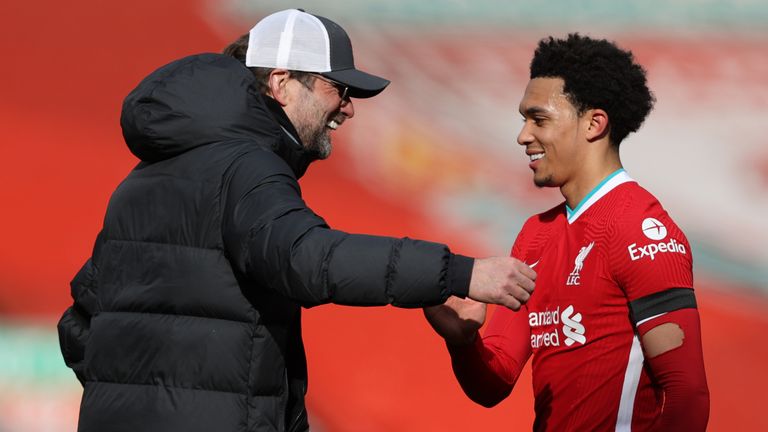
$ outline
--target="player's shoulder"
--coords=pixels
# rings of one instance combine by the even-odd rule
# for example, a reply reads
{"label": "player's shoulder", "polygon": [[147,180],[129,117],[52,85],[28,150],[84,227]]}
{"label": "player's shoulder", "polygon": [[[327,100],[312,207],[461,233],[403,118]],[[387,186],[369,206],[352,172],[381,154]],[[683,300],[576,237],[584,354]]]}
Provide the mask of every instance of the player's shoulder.
{"label": "player's shoulder", "polygon": [[639,228],[643,230],[648,226],[656,226],[660,224],[679,230],[680,229],[656,196],[635,181],[621,185],[617,205],[613,208],[614,214],[612,218],[618,231],[625,231],[630,228]]}
{"label": "player's shoulder", "polygon": [[522,251],[537,250],[546,245],[550,238],[558,232],[566,225],[565,206],[564,202],[546,211],[534,215],[528,218],[524,224],[517,237],[513,249],[513,256],[523,255],[527,255]]}
{"label": "player's shoulder", "polygon": [[642,186],[637,181],[631,181],[624,184],[617,188],[619,195],[617,205],[614,206],[615,211],[622,216],[617,219],[630,219],[652,214],[661,215],[667,213],[658,198]]}
{"label": "player's shoulder", "polygon": [[641,209],[656,205],[660,205],[659,201],[656,196],[642,186],[637,181],[631,180],[618,186],[614,191],[617,195],[616,200],[623,205],[622,210]]}
{"label": "player's shoulder", "polygon": [[543,212],[535,214],[527,219],[523,226],[523,230],[534,230],[544,226],[553,224],[561,220],[565,220],[566,215],[565,206],[565,202],[561,202],[561,203]]}

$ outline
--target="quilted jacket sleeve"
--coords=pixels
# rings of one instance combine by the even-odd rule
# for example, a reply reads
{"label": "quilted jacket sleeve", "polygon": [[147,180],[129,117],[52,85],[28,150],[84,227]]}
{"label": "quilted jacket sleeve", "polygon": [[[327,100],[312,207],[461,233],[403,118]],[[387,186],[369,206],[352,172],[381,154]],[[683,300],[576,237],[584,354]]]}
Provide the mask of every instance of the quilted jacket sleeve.
{"label": "quilted jacket sleeve", "polygon": [[299,185],[289,168],[279,157],[268,151],[255,151],[238,158],[226,175],[223,193],[223,227],[225,246],[235,268],[257,284],[276,291],[306,306],[328,303],[351,305],[381,305],[390,304],[401,307],[420,307],[442,303],[451,295],[466,296],[474,259],[451,253],[446,245],[411,239],[351,234],[329,228],[325,221],[308,208],[301,198]]}
{"label": "quilted jacket sleeve", "polygon": [[91,318],[98,308],[96,293],[96,282],[97,268],[89,258],[71,282],[71,294],[74,300],[74,304],[64,312],[57,326],[61,351],[66,365],[72,369],[81,383],[84,383],[84,356],[85,348],[89,335],[90,322]]}

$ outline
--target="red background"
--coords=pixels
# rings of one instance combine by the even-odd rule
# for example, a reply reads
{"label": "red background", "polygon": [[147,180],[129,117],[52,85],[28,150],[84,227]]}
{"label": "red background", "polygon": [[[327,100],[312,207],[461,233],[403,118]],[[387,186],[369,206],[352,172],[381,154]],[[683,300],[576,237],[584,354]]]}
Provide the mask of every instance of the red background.
{"label": "red background", "polygon": [[[0,4],[1,17],[0,122],[2,133],[0,183],[2,245],[0,252],[0,316],[8,320],[31,317],[51,325],[70,302],[67,283],[89,254],[111,191],[137,161],[122,144],[118,120],[122,98],[149,71],[175,58],[196,52],[219,51],[229,40],[211,31],[200,15],[202,9],[192,2],[139,0],[117,4],[87,0],[76,2],[23,2],[11,0]],[[306,310],[304,328],[310,366],[309,405],[317,430],[344,431],[397,431],[529,429],[532,422],[530,377],[523,377],[510,398],[491,411],[469,403],[453,379],[445,349],[426,324],[419,309],[322,307]],[[768,430],[768,418],[762,415],[766,377],[765,297],[711,278],[697,283],[703,325],[705,356],[712,399],[710,430]],[[465,235],[433,224],[421,211],[401,202],[373,196],[345,169],[349,161],[341,135],[332,159],[313,166],[301,182],[307,202],[335,227],[349,231],[415,237],[446,242],[463,254],[482,254],[486,251]],[[357,103],[358,116],[364,115],[365,105],[375,101]],[[233,27],[231,39],[244,31]]]}

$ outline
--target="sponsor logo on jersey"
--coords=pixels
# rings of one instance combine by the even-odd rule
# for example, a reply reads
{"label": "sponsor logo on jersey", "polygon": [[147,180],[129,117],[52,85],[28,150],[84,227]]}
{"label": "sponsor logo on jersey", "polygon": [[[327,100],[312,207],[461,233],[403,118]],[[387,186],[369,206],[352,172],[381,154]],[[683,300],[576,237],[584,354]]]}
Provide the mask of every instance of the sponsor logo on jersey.
{"label": "sponsor logo on jersey", "polygon": [[583,267],[584,261],[594,246],[594,242],[591,242],[590,244],[581,248],[575,260],[575,265],[573,271],[569,275],[566,282],[568,286],[580,285],[580,274],[579,274]]}
{"label": "sponsor logo on jersey", "polygon": [[[561,312],[559,306],[554,310],[548,310],[529,313],[529,325],[531,329],[531,348],[537,348],[555,346],[561,346],[561,338],[564,344],[570,347],[575,343],[586,344],[585,327],[582,323],[582,317],[581,313],[575,313],[574,305],[570,305]],[[537,328],[542,326],[555,327],[550,331],[546,330],[537,332]],[[560,330],[562,330],[562,339]]]}
{"label": "sponsor logo on jersey", "polygon": [[[673,238],[666,242],[651,243],[643,246],[638,246],[636,242],[628,246],[628,252],[632,261],[640,260],[645,257],[650,257],[651,260],[655,260],[656,253],[678,253],[687,254],[685,246]],[[667,236],[667,230],[663,223],[653,218],[647,218],[643,220],[641,227],[645,236],[652,240],[664,240]]]}
{"label": "sponsor logo on jersey", "polygon": [[562,312],[563,332],[566,337],[565,342],[566,346],[570,346],[577,342],[583,345],[586,341],[584,325],[581,323],[582,317],[581,313],[574,313],[574,307],[571,305]]}
{"label": "sponsor logo on jersey", "polygon": [[666,237],[667,233],[667,229],[661,222],[654,218],[647,218],[643,220],[641,227],[643,232],[649,239],[654,240],[662,240]]}

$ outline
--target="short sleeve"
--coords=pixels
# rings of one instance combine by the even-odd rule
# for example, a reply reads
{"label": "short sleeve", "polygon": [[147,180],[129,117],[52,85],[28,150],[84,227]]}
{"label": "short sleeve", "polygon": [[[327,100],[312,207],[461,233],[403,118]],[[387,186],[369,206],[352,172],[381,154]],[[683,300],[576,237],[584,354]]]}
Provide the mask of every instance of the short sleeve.
{"label": "short sleeve", "polygon": [[672,288],[693,288],[692,259],[690,244],[682,231],[658,202],[650,197],[646,200],[635,200],[627,203],[625,207],[614,220],[613,224],[609,229],[610,246],[608,252],[608,262],[612,276],[630,301]]}

